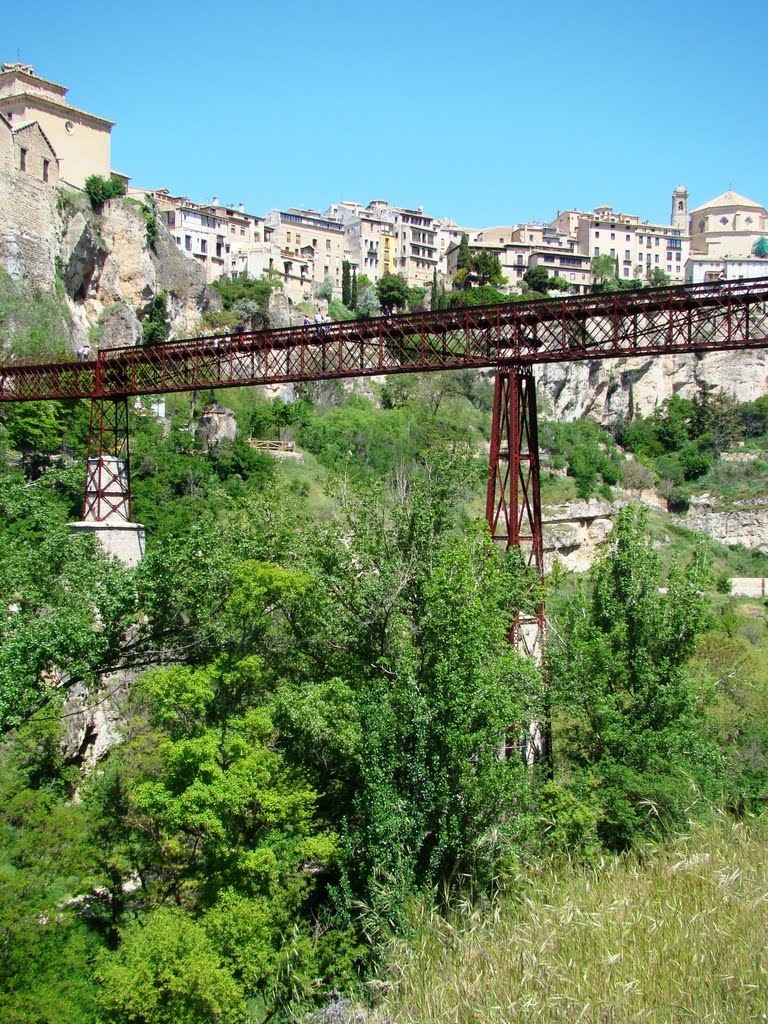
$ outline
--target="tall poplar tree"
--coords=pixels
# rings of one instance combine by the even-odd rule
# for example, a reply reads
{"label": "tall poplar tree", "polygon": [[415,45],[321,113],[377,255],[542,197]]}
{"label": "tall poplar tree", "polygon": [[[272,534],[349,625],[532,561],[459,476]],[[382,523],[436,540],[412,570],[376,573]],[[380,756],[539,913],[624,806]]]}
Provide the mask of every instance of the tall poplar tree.
{"label": "tall poplar tree", "polygon": [[344,305],[350,308],[352,292],[351,287],[351,269],[349,260],[344,260],[342,264],[342,301]]}

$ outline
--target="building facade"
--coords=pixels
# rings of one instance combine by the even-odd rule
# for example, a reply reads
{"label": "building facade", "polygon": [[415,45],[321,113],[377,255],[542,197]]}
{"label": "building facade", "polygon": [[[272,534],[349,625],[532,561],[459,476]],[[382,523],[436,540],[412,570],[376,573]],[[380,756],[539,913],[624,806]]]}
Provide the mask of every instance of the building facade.
{"label": "building facade", "polygon": [[266,216],[265,225],[271,231],[272,241],[278,246],[282,265],[278,271],[283,280],[285,292],[294,301],[312,300],[316,295],[318,286],[328,279],[331,283],[333,297],[341,297],[342,266],[345,255],[345,231],[342,222],[321,215],[315,211],[292,208],[286,211],[271,210]]}
{"label": "building facade", "polygon": [[730,190],[691,211],[690,220],[691,248],[694,252],[722,258],[750,258],[755,243],[760,237],[768,235],[768,212],[764,206]]}
{"label": "building facade", "polygon": [[111,129],[115,123],[71,106],[66,100],[67,88],[39,77],[31,66],[18,63],[5,63],[0,74],[0,112],[14,129],[34,122],[38,123],[58,158],[60,180],[81,189],[88,175],[97,174],[108,179],[111,173],[110,158]]}
{"label": "building facade", "polygon": [[551,224],[559,232],[569,235],[576,240],[579,253],[590,258],[607,256],[614,260],[619,278],[625,280],[647,278],[652,270],[659,269],[669,276],[673,283],[682,283],[685,278],[685,266],[690,250],[690,239],[684,227],[671,224],[658,224],[642,221],[638,215],[620,213],[607,206],[598,206],[591,212],[572,210],[560,212]]}

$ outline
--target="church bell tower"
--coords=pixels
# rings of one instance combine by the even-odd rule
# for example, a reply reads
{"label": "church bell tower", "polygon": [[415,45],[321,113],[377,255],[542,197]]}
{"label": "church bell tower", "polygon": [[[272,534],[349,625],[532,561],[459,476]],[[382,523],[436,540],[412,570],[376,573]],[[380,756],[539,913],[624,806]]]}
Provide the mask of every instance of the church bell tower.
{"label": "church bell tower", "polygon": [[674,228],[680,230],[683,235],[689,235],[688,196],[688,191],[684,186],[680,185],[674,189],[672,196],[672,201],[671,224]]}

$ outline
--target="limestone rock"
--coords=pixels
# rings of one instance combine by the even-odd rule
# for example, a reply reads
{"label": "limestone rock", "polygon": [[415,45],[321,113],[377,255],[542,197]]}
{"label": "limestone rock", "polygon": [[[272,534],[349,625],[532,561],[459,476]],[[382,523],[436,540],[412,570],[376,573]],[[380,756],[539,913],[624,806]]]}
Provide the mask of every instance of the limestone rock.
{"label": "limestone rock", "polygon": [[128,305],[115,305],[106,309],[99,322],[100,332],[98,344],[99,349],[111,349],[124,346],[137,346],[142,340],[142,328],[135,311]]}
{"label": "limestone rock", "polygon": [[717,510],[712,495],[703,495],[691,501],[691,506],[685,516],[674,517],[674,521],[687,528],[707,535],[727,545],[742,545],[749,549],[759,549],[768,551],[768,501],[749,503],[738,503],[738,507],[734,507],[726,510]]}
{"label": "limestone rock", "polygon": [[74,299],[84,299],[93,280],[97,280],[107,256],[104,244],[93,224],[86,218],[82,212],[78,211],[69,223],[62,244],[62,257],[64,280],[68,294]]}
{"label": "limestone rock", "polygon": [[85,774],[96,765],[121,738],[121,731],[124,721],[123,709],[131,687],[138,673],[131,670],[123,670],[103,677],[98,692],[92,692],[83,683],[69,691],[63,710],[62,721],[64,728],[62,739],[62,749],[65,757],[79,765]]}
{"label": "limestone rock", "polygon": [[211,448],[215,447],[225,439],[234,439],[237,434],[237,424],[234,412],[216,402],[208,404],[205,408],[198,423],[198,436]]}
{"label": "limestone rock", "polygon": [[700,357],[694,354],[614,359],[589,363],[546,364],[537,370],[537,379],[545,410],[559,419],[571,420],[589,416],[606,425],[627,416],[631,406],[635,415],[648,416],[671,395],[692,399],[704,382],[732,393],[741,402],[752,401],[768,391],[768,352],[760,350],[708,353]]}

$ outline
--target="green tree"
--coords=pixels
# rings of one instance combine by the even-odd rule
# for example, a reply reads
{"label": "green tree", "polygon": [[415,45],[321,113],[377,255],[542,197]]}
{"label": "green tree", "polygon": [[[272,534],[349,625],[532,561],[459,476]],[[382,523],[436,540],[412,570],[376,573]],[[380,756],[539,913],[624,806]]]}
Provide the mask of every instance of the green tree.
{"label": "green tree", "polygon": [[359,315],[364,318],[380,314],[380,306],[376,290],[372,284],[363,288],[358,295],[356,308]]}
{"label": "green tree", "polygon": [[365,279],[359,281],[356,268],[353,268],[350,292],[350,308],[355,311],[358,307],[359,299],[359,292],[372,286],[364,274],[360,276]]}
{"label": "green tree", "polygon": [[698,556],[685,571],[672,564],[662,593],[662,566],[647,531],[647,511],[627,507],[619,514],[614,545],[592,568],[590,594],[585,589],[572,600],[558,628],[562,641],[554,640],[549,646],[550,690],[556,723],[555,740],[563,773],[577,792],[592,793],[600,808],[598,828],[601,839],[612,848],[624,848],[639,835],[675,825],[688,813],[692,781],[712,793],[718,774],[717,759],[705,735],[703,713],[685,666],[706,623],[706,602],[703,594],[709,578]]}
{"label": "green tree", "polygon": [[242,988],[222,965],[221,958],[202,926],[189,919],[181,911],[161,908],[136,923],[126,926],[121,933],[121,945],[115,953],[102,953],[96,964],[96,976],[101,985],[101,1006],[105,1020],[113,1024],[136,1024],[142,1022],[157,1024],[246,1024],[250,1018]]}
{"label": "green tree", "polygon": [[487,250],[481,250],[473,255],[472,268],[479,286],[491,284],[502,285],[506,283],[506,279],[503,275],[500,261],[498,255]]}
{"label": "green tree", "polygon": [[591,258],[591,270],[594,282],[598,285],[604,285],[613,280],[617,279],[617,262],[615,258],[606,254]]}
{"label": "green tree", "polygon": [[330,275],[326,275],[323,281],[316,285],[316,295],[320,298],[330,301],[333,296],[333,282]]}
{"label": "green tree", "polygon": [[456,264],[457,270],[464,270],[469,273],[472,269],[472,258],[469,243],[468,235],[465,231],[462,235],[459,245]]}
{"label": "green tree", "polygon": [[526,270],[522,278],[532,291],[543,293],[547,294],[550,284],[550,279],[547,270],[542,266],[536,266]]}
{"label": "green tree", "polygon": [[94,210],[100,211],[107,200],[124,196],[126,192],[126,186],[124,180],[114,175],[107,179],[93,173],[85,179],[84,188]]}
{"label": "green tree", "polygon": [[722,451],[734,445],[743,435],[743,428],[739,410],[739,403],[732,395],[704,382],[692,402],[691,432],[700,446],[718,455]]}
{"label": "green tree", "polygon": [[403,278],[397,275],[385,273],[376,285],[376,291],[381,305],[401,309],[406,306],[408,299],[408,288]]}
{"label": "green tree", "polygon": [[654,267],[648,270],[647,277],[648,282],[651,287],[657,287],[668,286],[671,282],[671,277],[659,267]]}
{"label": "green tree", "polygon": [[342,294],[341,299],[344,305],[351,308],[355,308],[351,300],[352,296],[351,283],[351,266],[349,261],[345,259],[342,264]]}
{"label": "green tree", "polygon": [[61,445],[64,432],[64,418],[62,404],[54,401],[45,403],[35,402],[19,402],[5,407],[3,421],[11,443],[17,450],[27,452],[31,451],[46,454],[56,451]]}
{"label": "green tree", "polygon": [[144,345],[152,345],[159,344],[167,340],[170,329],[170,318],[167,306],[167,297],[165,292],[161,291],[154,296],[152,302],[149,313],[145,316],[142,322],[142,340]]}

